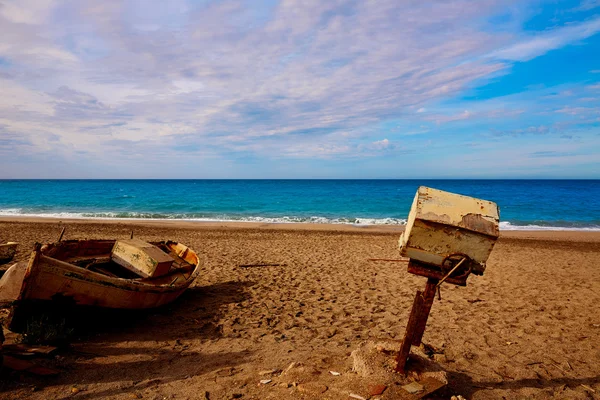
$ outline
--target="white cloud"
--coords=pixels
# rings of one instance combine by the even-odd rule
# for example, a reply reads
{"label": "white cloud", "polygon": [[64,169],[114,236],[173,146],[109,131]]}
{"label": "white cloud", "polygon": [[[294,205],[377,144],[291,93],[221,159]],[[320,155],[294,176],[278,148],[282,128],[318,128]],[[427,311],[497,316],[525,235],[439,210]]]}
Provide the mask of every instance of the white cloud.
{"label": "white cloud", "polygon": [[11,22],[26,24],[41,24],[46,20],[56,2],[57,1],[52,0],[5,0],[0,5],[0,15]]}
{"label": "white cloud", "polygon": [[538,34],[529,38],[525,38],[514,44],[491,53],[489,57],[503,60],[518,61],[526,61],[547,53],[549,51],[557,49],[569,44],[585,39],[599,32],[600,32],[600,16],[590,20],[576,24],[566,26]]}
{"label": "white cloud", "polygon": [[372,143],[373,147],[374,148],[378,150],[382,150],[390,148],[391,144],[389,140],[387,138],[379,141],[376,141]]}
{"label": "white cloud", "polygon": [[580,5],[572,9],[572,11],[586,11],[591,10],[595,8],[600,7],[600,0],[583,0]]}
{"label": "white cloud", "polygon": [[466,120],[471,118],[475,115],[467,109],[459,113],[451,115],[430,115],[424,118],[427,120],[435,121],[437,123],[445,123],[455,121]]}
{"label": "white cloud", "polygon": [[[8,131],[45,151],[54,151],[58,156],[73,157],[73,151],[88,151],[109,165],[112,158],[133,149],[173,160],[182,154],[240,156],[325,158],[367,156],[395,148],[396,139],[372,127],[387,120],[404,118],[445,122],[492,116],[484,110],[458,108],[444,113],[434,113],[436,103],[447,100],[484,79],[505,70],[511,60],[523,60],[588,36],[597,29],[598,19],[525,38],[519,32],[487,31],[486,18],[517,2],[489,0],[474,2],[463,0],[431,3],[393,0],[365,2],[284,0],[273,5],[228,0],[197,5],[183,1],[162,3],[134,2],[85,2],[39,3],[9,2],[0,8],[0,83],[3,93],[0,103],[0,124]],[[428,132],[429,127],[414,126],[397,134],[407,136]]]}

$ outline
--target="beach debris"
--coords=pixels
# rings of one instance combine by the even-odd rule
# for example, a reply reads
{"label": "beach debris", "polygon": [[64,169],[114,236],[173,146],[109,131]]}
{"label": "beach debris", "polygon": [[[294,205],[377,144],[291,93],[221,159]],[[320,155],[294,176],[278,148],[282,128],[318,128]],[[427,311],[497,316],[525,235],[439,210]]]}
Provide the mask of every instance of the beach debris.
{"label": "beach debris", "polygon": [[595,390],[589,386],[584,384],[581,384],[582,387],[587,390],[593,393],[596,393],[596,390]]}
{"label": "beach debris", "polygon": [[404,390],[411,394],[416,394],[421,392],[425,390],[424,389],[423,385],[422,385],[417,382],[410,382],[412,383],[402,386]]}
{"label": "beach debris", "polygon": [[480,302],[481,302],[485,301],[481,299],[467,299],[467,303],[468,302],[472,304]]}
{"label": "beach debris", "polygon": [[0,265],[8,263],[14,258],[18,244],[17,242],[8,242],[6,243],[0,244]]}
{"label": "beach debris", "polygon": [[326,392],[329,388],[325,385],[314,382],[306,382],[308,383],[304,383],[298,384],[297,388],[299,392],[314,396],[317,396],[321,394]]}
{"label": "beach debris", "polygon": [[416,293],[403,340],[396,359],[396,371],[405,374],[407,371],[406,366],[411,346],[420,346],[436,293],[441,301],[440,287],[445,282],[465,287],[469,274],[482,275],[486,267],[486,262],[499,235],[499,212],[496,203],[421,186],[415,196],[408,219],[409,223],[399,239],[400,255],[409,258],[407,272],[428,278],[425,289]]}
{"label": "beach debris", "polygon": [[367,400],[366,398],[356,394],[352,393],[350,393],[349,396],[351,398],[359,400]]}
{"label": "beach debris", "polygon": [[451,400],[467,400],[461,395],[453,395],[452,397],[451,395]]}
{"label": "beach debris", "polygon": [[387,388],[387,386],[382,384],[374,384],[376,385],[372,385],[369,389],[369,395],[372,396],[377,396],[383,394],[383,393]]}
{"label": "beach debris", "polygon": [[302,365],[302,363],[298,362],[293,362],[288,365],[288,367],[283,371],[283,375],[284,374],[290,371],[295,368],[301,367]]}
{"label": "beach debris", "polygon": [[376,261],[395,262],[409,262],[409,260],[408,258],[398,259],[393,259],[375,258],[370,258],[366,260],[369,261]]}
{"label": "beach debris", "polygon": [[161,306],[175,300],[192,284],[202,268],[202,261],[193,250],[180,243],[169,241],[148,243],[135,240],[122,241],[110,240],[71,240],[43,245],[37,243],[22,274],[14,273],[9,281],[0,280],[0,299],[6,297],[4,288],[18,287],[17,301],[7,320],[8,329],[24,334],[31,319],[58,312],[74,311],[74,306],[89,306],[112,309],[144,309]]}
{"label": "beach debris", "polygon": [[334,376],[340,376],[341,374],[341,373],[334,371],[329,371],[330,374]]}
{"label": "beach debris", "polygon": [[227,367],[220,369],[215,372],[216,374],[217,375],[221,377],[227,377],[235,375],[237,372],[234,367]]}
{"label": "beach debris", "polygon": [[260,267],[277,266],[287,266],[286,264],[276,263],[258,263],[256,264],[240,264],[239,267],[242,268]]}
{"label": "beach debris", "polygon": [[259,371],[258,375],[263,376],[268,375],[272,375],[277,373],[281,371],[277,369],[273,369],[271,370],[265,370]]}
{"label": "beach debris", "polygon": [[273,381],[270,379],[263,379],[265,380],[260,380],[260,384],[264,384],[263,385],[271,383]]}
{"label": "beach debris", "polygon": [[[356,374],[372,383],[368,388],[370,397],[377,396],[376,392],[384,390],[391,399],[399,396],[396,391],[405,392],[400,389],[401,385],[415,381],[424,387],[423,392],[409,398],[418,398],[425,397],[448,384],[448,374],[442,369],[424,353],[411,355],[411,369],[408,376],[401,377],[394,371],[396,355],[402,344],[396,340],[388,339],[384,340],[369,340],[364,342],[356,349],[351,354],[353,365],[353,370]],[[392,382],[396,385],[385,387]]]}
{"label": "beach debris", "polygon": [[156,246],[138,239],[130,239],[126,240],[117,240],[115,243],[110,255],[111,260],[143,278],[154,278],[166,275],[170,270],[174,260],[171,256],[160,249]]}

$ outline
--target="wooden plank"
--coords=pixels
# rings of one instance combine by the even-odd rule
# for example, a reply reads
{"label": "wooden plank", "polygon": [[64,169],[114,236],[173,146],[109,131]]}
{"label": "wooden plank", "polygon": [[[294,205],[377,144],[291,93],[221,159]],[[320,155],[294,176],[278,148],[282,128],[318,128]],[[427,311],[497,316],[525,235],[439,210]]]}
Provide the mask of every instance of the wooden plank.
{"label": "wooden plank", "polygon": [[169,271],[173,263],[173,258],[152,244],[136,239],[131,239],[127,240],[117,240],[111,254],[111,259],[118,264],[128,269],[144,278],[152,278],[166,275]]}

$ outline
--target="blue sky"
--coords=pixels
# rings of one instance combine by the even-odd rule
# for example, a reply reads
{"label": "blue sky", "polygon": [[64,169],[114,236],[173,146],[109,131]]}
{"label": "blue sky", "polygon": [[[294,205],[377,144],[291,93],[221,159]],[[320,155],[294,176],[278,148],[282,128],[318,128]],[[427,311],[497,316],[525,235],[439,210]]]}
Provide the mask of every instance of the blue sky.
{"label": "blue sky", "polygon": [[445,1],[311,1],[307,0],[259,1],[110,1],[0,0],[0,178],[600,178],[600,0],[552,1],[449,0]]}

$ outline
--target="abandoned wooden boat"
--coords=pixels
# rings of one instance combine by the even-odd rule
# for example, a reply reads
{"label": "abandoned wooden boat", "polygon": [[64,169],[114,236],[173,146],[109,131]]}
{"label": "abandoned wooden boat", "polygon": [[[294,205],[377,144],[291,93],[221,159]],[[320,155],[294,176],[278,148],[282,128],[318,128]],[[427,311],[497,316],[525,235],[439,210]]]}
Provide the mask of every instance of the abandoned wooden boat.
{"label": "abandoned wooden boat", "polygon": [[[22,275],[22,283],[8,322],[9,329],[18,332],[22,330],[29,313],[43,303],[49,303],[99,307],[113,309],[144,309],[158,307],[173,301],[185,291],[199,274],[202,264],[197,254],[185,245],[170,241],[157,242],[149,244],[135,239],[129,240],[76,240],[59,242],[42,246],[37,244],[26,266],[20,265],[25,272],[14,276]],[[19,268],[18,264],[10,268]]]}
{"label": "abandoned wooden boat", "polygon": [[10,262],[14,257],[15,256],[18,243],[14,242],[6,242],[8,243],[0,244],[0,265],[3,264]]}

